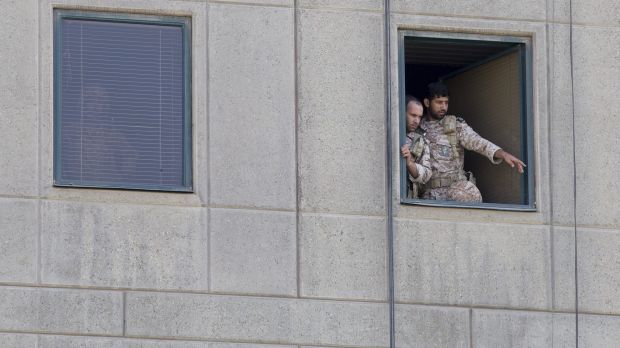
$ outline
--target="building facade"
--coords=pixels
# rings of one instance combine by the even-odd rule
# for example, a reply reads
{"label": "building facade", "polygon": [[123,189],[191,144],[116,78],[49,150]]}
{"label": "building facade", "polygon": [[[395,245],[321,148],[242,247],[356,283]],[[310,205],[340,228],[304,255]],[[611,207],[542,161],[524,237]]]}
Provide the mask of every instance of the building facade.
{"label": "building facade", "polygon": [[[228,0],[224,1],[118,0],[1,0],[0,112],[0,347],[208,347],[212,348],[283,347],[417,347],[618,347],[620,340],[620,192],[619,176],[620,108],[620,8],[614,0],[573,1],[563,0],[492,1],[392,0],[388,2],[372,0]],[[59,88],[55,68],[64,55],[55,54],[55,12],[86,11],[124,15],[177,17],[191,20],[191,69],[186,77],[191,86],[191,154],[188,164],[192,174],[190,192],[54,186],[56,141],[55,95]],[[402,203],[400,148],[402,95],[400,33],[406,31],[523,38],[530,49],[527,84],[531,156],[528,160],[533,209],[499,209],[495,207],[449,207]]]}

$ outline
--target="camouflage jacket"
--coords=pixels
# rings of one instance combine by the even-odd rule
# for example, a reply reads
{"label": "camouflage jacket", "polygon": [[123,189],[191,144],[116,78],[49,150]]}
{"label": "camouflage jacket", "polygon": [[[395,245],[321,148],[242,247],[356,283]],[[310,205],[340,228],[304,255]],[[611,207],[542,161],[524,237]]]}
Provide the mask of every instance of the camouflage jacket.
{"label": "camouflage jacket", "polygon": [[455,117],[446,115],[443,119],[439,121],[430,119],[426,116],[421,120],[420,128],[426,132],[426,137],[430,146],[430,159],[433,179],[445,177],[466,177],[463,170],[464,162],[464,149],[474,151],[488,158],[493,164],[500,164],[502,160],[494,159],[493,155],[501,148],[478,135],[462,118],[456,116],[456,127],[455,131],[457,142],[454,150],[450,143],[449,137],[444,128],[443,122],[450,117]]}
{"label": "camouflage jacket", "polygon": [[409,194],[413,198],[417,198],[420,185],[424,185],[430,179],[432,174],[430,156],[430,149],[429,144],[422,131],[418,129],[408,133],[406,137],[406,144],[409,148],[412,154],[419,175],[415,178],[410,174],[408,172],[408,186],[414,190]]}

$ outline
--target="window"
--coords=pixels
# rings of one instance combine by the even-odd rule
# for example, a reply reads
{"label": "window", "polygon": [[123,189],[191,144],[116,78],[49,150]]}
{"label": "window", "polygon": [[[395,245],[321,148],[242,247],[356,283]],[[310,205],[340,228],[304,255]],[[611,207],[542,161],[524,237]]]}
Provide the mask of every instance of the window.
{"label": "window", "polygon": [[404,145],[406,137],[405,112],[405,95],[411,95],[423,100],[429,83],[440,80],[447,85],[450,93],[448,114],[461,117],[479,134],[526,163],[525,173],[521,174],[506,165],[494,165],[485,157],[470,151],[465,151],[464,170],[472,172],[476,179],[476,184],[482,195],[483,203],[468,203],[452,201],[407,197],[407,170],[403,159],[401,163],[401,203],[517,210],[535,210],[534,191],[533,135],[531,113],[531,42],[529,38],[430,32],[424,31],[400,31],[399,59],[400,97],[400,143]]}
{"label": "window", "polygon": [[191,140],[190,21],[186,18],[115,14],[109,13],[56,10],[54,16],[54,185],[61,186],[114,188],[191,192]]}

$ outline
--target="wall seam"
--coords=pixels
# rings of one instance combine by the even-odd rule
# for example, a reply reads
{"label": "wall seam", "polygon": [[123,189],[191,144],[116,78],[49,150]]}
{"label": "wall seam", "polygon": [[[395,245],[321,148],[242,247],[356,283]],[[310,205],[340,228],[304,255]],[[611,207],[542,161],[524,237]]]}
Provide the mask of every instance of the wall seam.
{"label": "wall seam", "polygon": [[387,348],[384,346],[377,346],[369,345],[369,346],[330,344],[323,344],[295,342],[285,342],[277,340],[247,340],[198,337],[180,337],[158,336],[153,336],[133,335],[123,336],[108,334],[77,333],[59,332],[42,332],[21,330],[5,331],[0,331],[0,333],[13,334],[37,335],[37,342],[40,336],[55,336],[66,337],[89,338],[109,338],[120,339],[119,342],[141,340],[171,342],[181,343],[190,342],[195,342],[229,344],[238,344],[263,345],[277,345],[283,348],[288,346],[299,347],[334,348]]}
{"label": "wall seam", "polygon": [[396,326],[395,285],[394,258],[394,233],[393,194],[392,177],[393,173],[392,162],[392,124],[391,120],[392,114],[392,95],[391,91],[392,85],[392,67],[391,60],[392,56],[391,35],[391,4],[390,0],[384,0],[384,7],[383,21],[384,29],[384,43],[383,48],[385,61],[383,65],[384,73],[384,78],[385,136],[385,164],[386,168],[385,175],[385,220],[387,244],[387,264],[388,268],[387,281],[389,316],[389,336],[390,348],[396,348]]}
{"label": "wall seam", "polygon": [[[36,142],[37,146],[37,198],[40,198],[42,193],[41,172],[41,138],[42,134],[40,118],[41,118],[42,93],[41,84],[42,79],[41,61],[40,57],[41,55],[41,42],[40,38],[41,34],[41,4],[37,1],[37,19],[36,17],[38,31],[37,32],[37,54],[35,58],[37,62],[37,85],[38,95],[36,108],[37,138]],[[52,44],[52,51],[53,49],[53,42]],[[53,57],[53,50],[52,55]]]}
{"label": "wall seam", "polygon": [[[285,301],[298,300],[303,300],[311,302],[333,302],[345,304],[387,304],[386,300],[354,298],[304,297],[289,296],[278,294],[266,294],[220,293],[200,291],[185,291],[161,289],[116,288],[77,286],[68,286],[44,284],[4,283],[0,283],[0,292],[4,288],[19,288],[45,291],[46,290],[78,290],[98,292],[108,292],[113,293],[122,292],[145,293],[156,293],[159,295],[191,295],[218,297],[241,298],[260,300],[281,300]],[[457,310],[464,310],[468,309],[496,311],[528,312],[536,314],[574,314],[574,309],[555,310],[542,308],[524,307],[495,306],[480,304],[471,305],[463,304],[456,305],[452,304],[426,303],[396,301],[397,305],[417,307],[427,307],[440,309]],[[585,315],[612,317],[620,317],[620,312],[605,312],[585,309],[578,313]],[[0,332],[7,331],[0,328]]]}
{"label": "wall seam", "polygon": [[213,292],[212,285],[212,257],[213,251],[212,253],[211,230],[210,228],[211,224],[211,209],[206,207],[206,225],[204,229],[206,230],[206,242],[207,256],[206,275],[207,279],[206,283],[207,293]]}
{"label": "wall seam", "polygon": [[40,40],[41,26],[41,6],[39,2],[37,2],[37,14],[36,18],[38,31],[37,32],[37,54],[35,58],[37,62],[37,88],[38,94],[36,109],[37,141],[36,139],[37,157],[37,201],[36,205],[37,223],[37,236],[35,248],[37,264],[36,265],[35,275],[37,284],[41,284],[41,279],[42,257],[41,253],[42,227],[42,219],[41,208],[42,202],[40,198],[42,193],[41,172],[41,137],[42,133],[40,120],[41,116],[40,107],[42,103],[41,74],[40,59],[41,53],[41,44]]}
{"label": "wall seam", "polygon": [[575,107],[574,78],[574,61],[573,38],[573,1],[569,0],[569,17],[570,21],[569,32],[569,51],[571,99],[572,138],[573,144],[572,148],[573,172],[573,206],[574,240],[574,288],[575,298],[574,302],[575,310],[575,344],[576,348],[579,348],[579,298],[578,275],[578,239],[577,216],[578,209],[577,204],[577,179],[576,175],[577,171],[576,154],[576,131],[575,126],[576,122]]}
{"label": "wall seam", "polygon": [[42,216],[41,207],[43,201],[39,200],[36,205],[37,223],[37,228],[36,253],[37,260],[36,269],[36,283],[40,286],[42,283],[42,277],[41,273],[42,263],[42,254],[41,250],[42,242]]}
{"label": "wall seam", "polygon": [[[552,115],[554,111],[552,108],[553,75],[553,66],[552,61],[553,44],[552,35],[553,33],[550,22],[553,22],[555,15],[554,1],[546,0],[546,21],[545,25],[546,35],[546,51],[547,81],[546,85],[547,101],[547,110],[549,110],[547,116],[547,144],[548,150],[547,163],[551,164],[553,159],[552,132]],[[556,298],[555,240],[554,213],[554,189],[552,180],[548,180],[549,200],[549,223],[550,227],[549,231],[550,273],[550,287],[551,331],[551,347],[555,346],[554,340],[555,336],[555,320]],[[553,178],[553,165],[549,165],[549,178]]]}
{"label": "wall seam", "polygon": [[234,5],[239,6],[262,7],[285,8],[290,8],[294,6],[295,5],[279,4],[271,4],[256,2],[233,1],[219,0],[208,0],[206,4],[221,5]]}
{"label": "wall seam", "polygon": [[523,18],[505,17],[483,16],[478,16],[462,14],[437,13],[421,12],[406,10],[396,10],[391,13],[402,15],[408,15],[428,17],[435,17],[455,19],[476,20],[504,21],[511,22],[523,22],[540,23],[544,23],[547,21],[544,19]]}
{"label": "wall seam", "polygon": [[205,95],[206,107],[205,124],[206,130],[205,135],[206,139],[207,171],[207,190],[206,205],[211,206],[211,168],[212,166],[210,152],[211,152],[210,121],[210,79],[209,48],[209,43],[210,39],[209,34],[210,33],[209,26],[210,23],[209,18],[209,3],[205,4],[204,14],[206,22],[205,27],[205,51],[204,53],[206,62],[205,63],[206,80],[205,82],[206,88]]}
{"label": "wall seam", "polygon": [[[570,21],[558,20],[553,19],[550,23],[547,19],[531,19],[525,18],[503,17],[484,16],[462,15],[458,15],[435,13],[416,12],[414,11],[398,10],[400,11],[393,11],[394,14],[427,17],[435,17],[455,19],[474,20],[502,21],[511,22],[546,23],[570,25]],[[582,22],[573,22],[573,26],[586,27],[591,27],[605,29],[618,29],[620,26],[607,23],[601,23],[584,21]]]}
{"label": "wall seam", "polygon": [[122,307],[123,305],[122,312],[122,336],[126,338],[127,332],[127,323],[126,319],[127,315],[127,292],[124,291],[122,294]]}
{"label": "wall seam", "polygon": [[473,309],[471,306],[469,309],[469,342],[470,348],[474,348],[473,339]]}
{"label": "wall seam", "polygon": [[210,33],[209,24],[210,4],[206,2],[204,10],[204,17],[206,22],[205,27],[205,37],[206,41],[204,54],[205,58],[206,84],[205,98],[206,104],[206,118],[205,123],[206,131],[205,133],[207,150],[206,148],[207,164],[207,188],[206,207],[203,208],[206,210],[206,225],[203,229],[206,234],[206,247],[207,251],[206,262],[206,284],[207,292],[212,292],[212,267],[211,224],[211,177],[211,169],[212,165],[210,151],[211,153],[210,120],[210,75],[209,52]]}
{"label": "wall seam", "polygon": [[300,156],[299,123],[300,125],[299,96],[299,44],[298,29],[299,23],[298,0],[294,0],[293,15],[293,19],[294,71],[294,88],[295,138],[295,164],[296,188],[295,192],[296,198],[295,216],[296,242],[296,286],[297,290],[296,294],[298,298],[301,297],[301,216],[301,193]]}
{"label": "wall seam", "polygon": [[384,14],[384,10],[380,9],[356,8],[338,7],[322,6],[324,7],[318,6],[301,6],[300,9],[309,10],[329,12],[344,12],[367,13],[372,13],[382,15]]}

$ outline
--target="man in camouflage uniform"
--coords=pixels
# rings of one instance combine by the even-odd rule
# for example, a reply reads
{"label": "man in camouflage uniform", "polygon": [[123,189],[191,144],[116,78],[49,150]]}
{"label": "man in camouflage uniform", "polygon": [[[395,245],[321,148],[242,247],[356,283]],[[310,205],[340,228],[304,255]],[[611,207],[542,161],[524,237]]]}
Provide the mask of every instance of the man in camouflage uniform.
{"label": "man in camouflage uniform", "polygon": [[518,172],[523,173],[524,163],[514,156],[506,152],[496,145],[478,135],[462,118],[447,114],[449,99],[448,87],[441,82],[429,83],[427,97],[423,100],[428,112],[421,122],[420,126],[426,133],[426,137],[430,144],[430,157],[432,172],[432,176],[426,187],[422,198],[441,200],[449,200],[465,202],[483,202],[480,192],[473,181],[468,179],[463,169],[464,165],[464,149],[474,151],[486,157],[494,164],[498,164],[503,161],[512,167],[517,167]]}
{"label": "man in camouflage uniform", "polygon": [[432,173],[430,163],[430,151],[428,142],[425,138],[423,132],[418,128],[423,115],[423,110],[422,103],[417,99],[411,96],[406,96],[406,119],[407,133],[406,142],[401,148],[401,155],[406,161],[406,165],[408,173],[407,185],[408,189],[407,198],[418,198],[420,193],[422,192],[421,188],[430,178]]}

